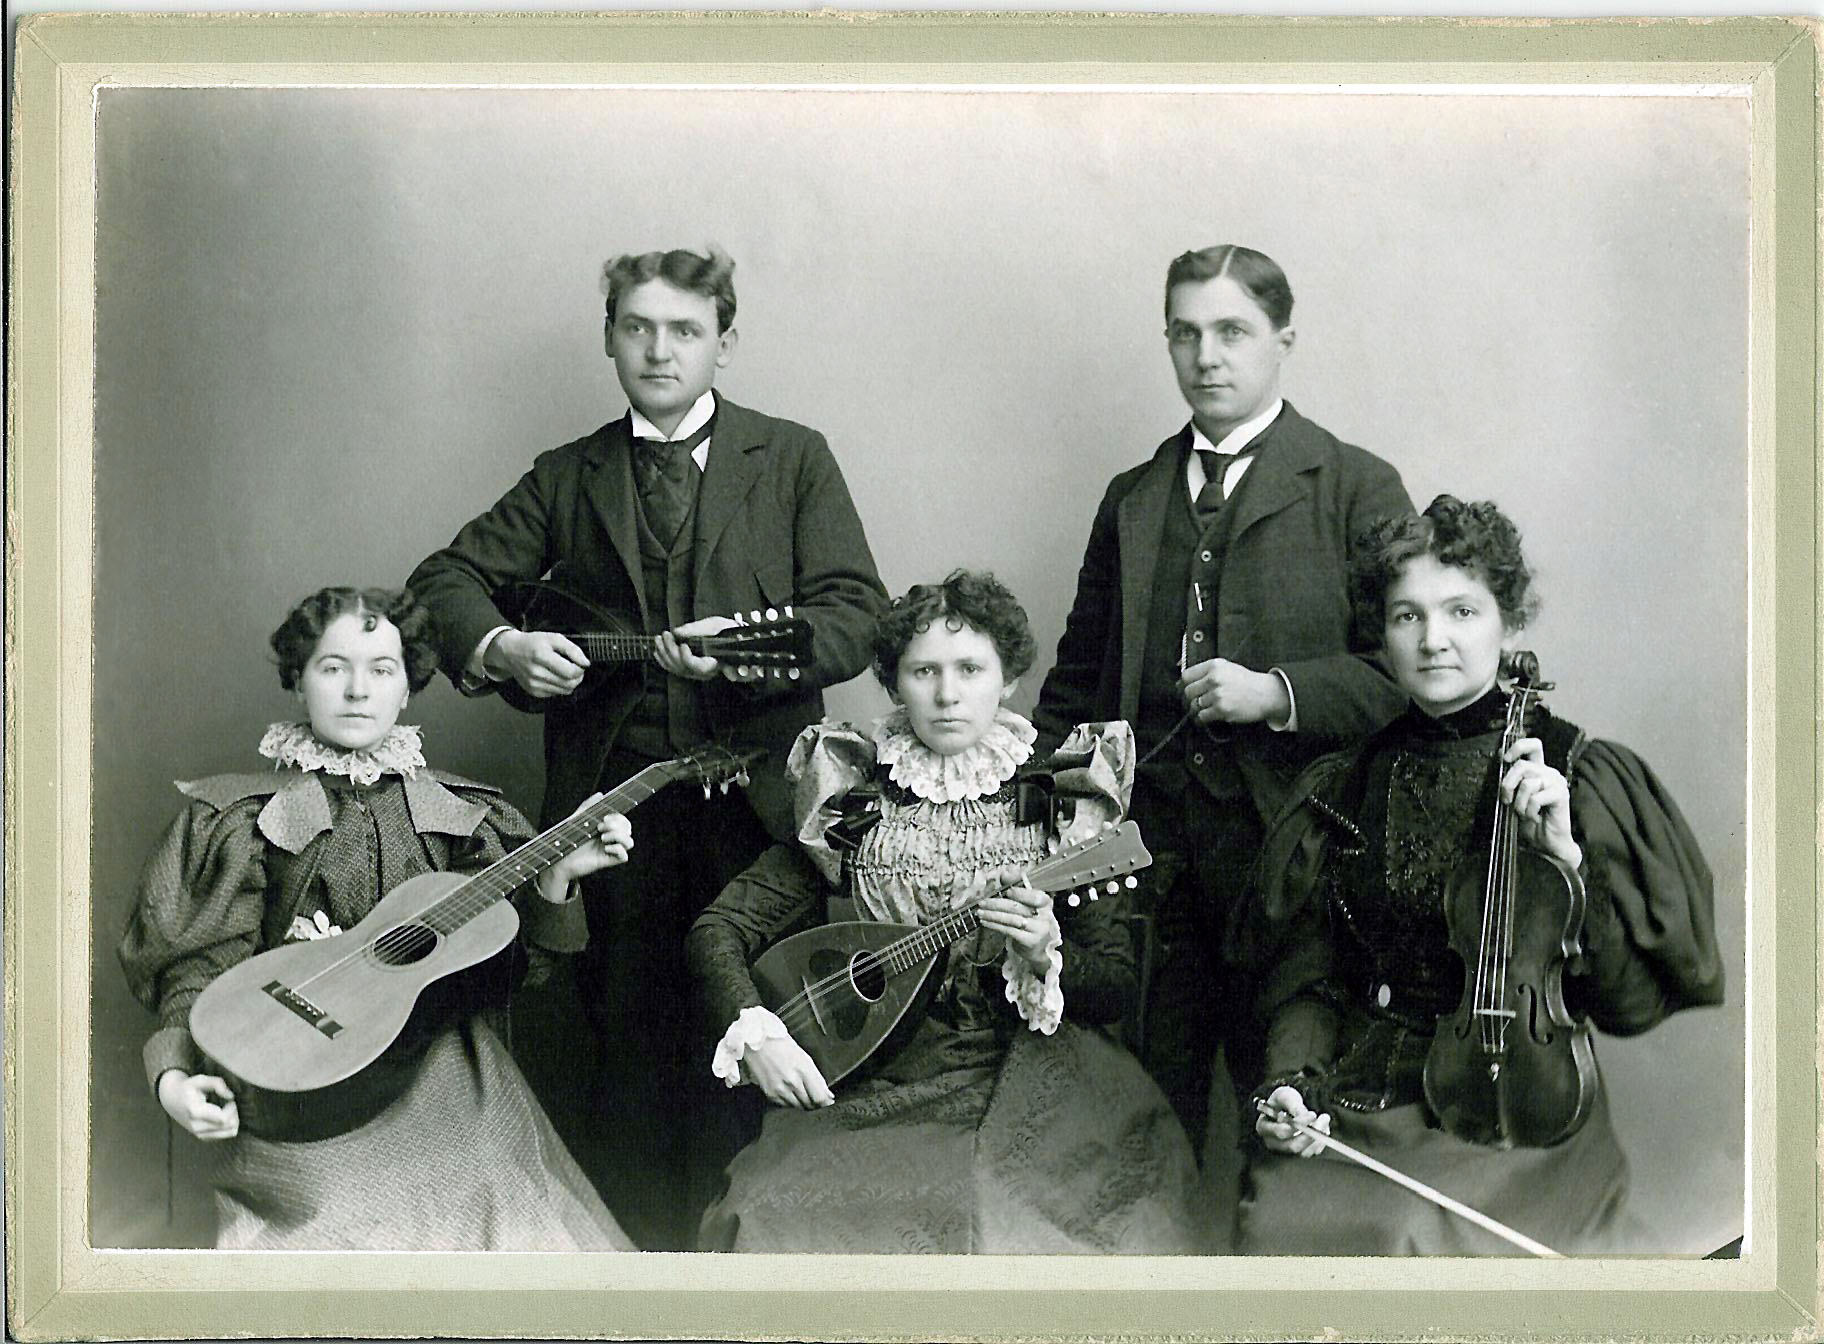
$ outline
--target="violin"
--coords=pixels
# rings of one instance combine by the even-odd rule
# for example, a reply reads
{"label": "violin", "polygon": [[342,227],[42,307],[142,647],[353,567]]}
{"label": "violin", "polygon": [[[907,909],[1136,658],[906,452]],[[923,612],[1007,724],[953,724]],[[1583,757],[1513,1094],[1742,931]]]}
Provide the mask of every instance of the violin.
{"label": "violin", "polygon": [[[1551,855],[1518,844],[1516,815],[1497,791],[1489,853],[1465,856],[1444,893],[1451,946],[1465,965],[1464,993],[1455,1012],[1440,1018],[1423,1070],[1423,1094],[1445,1129],[1465,1141],[1502,1148],[1552,1146],[1571,1137],[1589,1117],[1599,1082],[1589,1023],[1572,1018],[1564,1002],[1562,980],[1566,960],[1578,955],[1586,894],[1579,874]],[[1536,656],[1517,651],[1509,662],[1514,679],[1495,767],[1498,778],[1510,748],[1525,736],[1527,715],[1549,683],[1540,683]]]}

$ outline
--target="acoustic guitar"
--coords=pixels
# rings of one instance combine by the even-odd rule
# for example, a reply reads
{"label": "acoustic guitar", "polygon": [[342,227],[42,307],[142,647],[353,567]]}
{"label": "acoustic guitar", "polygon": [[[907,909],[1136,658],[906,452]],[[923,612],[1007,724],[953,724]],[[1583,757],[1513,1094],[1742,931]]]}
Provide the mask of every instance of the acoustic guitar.
{"label": "acoustic guitar", "polygon": [[[561,703],[587,696],[623,678],[655,656],[654,636],[644,632],[636,619],[597,604],[557,581],[536,580],[513,583],[493,595],[497,608],[514,618],[520,630],[560,633],[579,646],[591,662],[580,685],[567,696],[533,697],[511,678],[496,684],[506,702],[525,712],[541,714]],[[735,626],[712,635],[688,636],[679,641],[693,653],[750,669],[759,676],[798,680],[812,660],[812,629],[787,606],[734,614]]]}
{"label": "acoustic guitar", "polygon": [[340,1134],[371,1119],[411,1083],[428,1041],[463,1000],[464,982],[513,944],[519,916],[507,895],[568,853],[595,839],[600,818],[611,810],[626,813],[671,783],[695,779],[706,790],[747,782],[746,768],[759,754],[712,748],[648,766],[589,806],[473,875],[436,871],[412,877],[389,891],[359,923],[340,935],[280,945],[237,964],[213,980],[193,1003],[188,1026],[198,1048],[234,1093],[242,1130],[271,1139],[304,1140]]}
{"label": "acoustic guitar", "polygon": [[[834,1085],[870,1058],[905,1023],[911,1026],[937,984],[935,972],[951,945],[981,928],[978,906],[993,891],[922,926],[880,921],[841,921],[795,934],[768,948],[753,964],[750,971],[763,1003],[784,1022],[795,1041],[809,1054],[828,1083]],[[1152,863],[1136,823],[1129,821],[1041,860],[1024,873],[1024,884],[1055,893],[1083,887],[1088,900],[1098,900],[1103,883],[1109,894],[1136,883],[1129,875]],[[1083,897],[1072,891],[1067,903],[1077,906]]]}

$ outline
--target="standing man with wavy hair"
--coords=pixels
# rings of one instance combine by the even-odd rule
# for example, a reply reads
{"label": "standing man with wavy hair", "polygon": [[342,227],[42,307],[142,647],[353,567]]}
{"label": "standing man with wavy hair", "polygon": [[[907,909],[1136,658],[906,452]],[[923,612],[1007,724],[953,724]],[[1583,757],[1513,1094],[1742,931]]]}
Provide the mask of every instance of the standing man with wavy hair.
{"label": "standing man with wavy hair", "polygon": [[[590,939],[576,961],[577,988],[601,1058],[582,1132],[565,1136],[627,1231],[643,1249],[688,1249],[734,1137],[717,1089],[704,1084],[682,940],[697,912],[770,843],[789,838],[791,809],[780,768],[798,731],[822,717],[822,690],[865,669],[885,594],[849,491],[821,433],[739,406],[713,392],[715,377],[736,353],[734,262],[712,245],[704,255],[681,249],[620,256],[605,265],[605,345],[631,409],[588,435],[540,455],[517,484],[413,572],[408,584],[437,614],[443,668],[466,694],[484,694],[509,681],[550,706],[545,715],[545,824],[565,815],[584,797],[707,741],[766,749],[744,802],[665,790],[639,810],[636,859],[582,885]],[[653,638],[654,656],[644,675],[579,695],[590,661],[580,646],[559,632],[518,630],[498,603],[508,584],[547,576],[635,623]],[[730,627],[734,613],[789,606],[811,627],[812,659],[798,680],[753,677],[692,652],[684,640]]]}
{"label": "standing man with wavy hair", "polygon": [[1156,856],[1148,897],[1156,941],[1138,1051],[1202,1151],[1222,1238],[1232,1237],[1240,1130],[1230,1078],[1245,1096],[1261,1050],[1261,1031],[1239,978],[1225,965],[1226,931],[1272,816],[1301,765],[1386,723],[1400,711],[1404,697],[1352,633],[1344,570],[1353,539],[1369,522],[1412,511],[1395,468],[1305,419],[1280,396],[1281,367],[1294,348],[1291,288],[1278,262],[1254,249],[1229,244],[1183,253],[1169,265],[1165,287],[1165,337],[1190,420],[1139,465],[1112,480],[1093,522],[1071,613],[1034,713],[1042,750],[1053,748],[1074,723],[1122,718],[1133,724],[1143,756],[1131,808]]}

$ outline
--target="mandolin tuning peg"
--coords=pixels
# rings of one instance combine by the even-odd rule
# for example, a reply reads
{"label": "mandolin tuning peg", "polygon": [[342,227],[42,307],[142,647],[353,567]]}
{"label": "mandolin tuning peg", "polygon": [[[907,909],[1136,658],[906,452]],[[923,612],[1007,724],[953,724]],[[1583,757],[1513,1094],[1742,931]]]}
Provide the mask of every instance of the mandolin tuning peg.
{"label": "mandolin tuning peg", "polygon": [[1081,904],[1081,898],[1077,892],[1073,891],[1067,895],[1067,904],[1071,907],[1075,908]]}
{"label": "mandolin tuning peg", "polygon": [[770,622],[778,621],[778,613],[776,609],[770,607],[766,610],[765,619]]}
{"label": "mandolin tuning peg", "polygon": [[793,618],[793,607],[788,604],[783,609],[784,616],[788,619]]}
{"label": "mandolin tuning peg", "polygon": [[795,681],[801,679],[801,673],[800,669],[796,667],[791,667],[787,673],[788,679]]}
{"label": "mandolin tuning peg", "polygon": [[1121,888],[1119,881],[1110,880],[1106,885],[1105,889],[1107,893],[1112,895],[1118,893]]}
{"label": "mandolin tuning peg", "polygon": [[1138,879],[1130,874],[1124,880],[1124,885],[1130,890],[1138,888]]}
{"label": "mandolin tuning peg", "polygon": [[759,623],[763,619],[760,611],[756,609],[750,613],[750,620],[755,623]]}

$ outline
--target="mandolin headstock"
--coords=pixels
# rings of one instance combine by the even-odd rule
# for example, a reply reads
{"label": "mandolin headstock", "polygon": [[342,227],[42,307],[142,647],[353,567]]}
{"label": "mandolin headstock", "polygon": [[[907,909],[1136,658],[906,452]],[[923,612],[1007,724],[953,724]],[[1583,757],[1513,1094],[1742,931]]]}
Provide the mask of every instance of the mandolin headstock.
{"label": "mandolin headstock", "polygon": [[1077,907],[1083,899],[1096,900],[1103,894],[1115,894],[1125,885],[1130,888],[1138,884],[1131,875],[1153,863],[1136,823],[1129,820],[1086,840],[1056,852],[1032,868],[1026,877],[1030,886],[1056,893],[1068,891],[1067,904]]}
{"label": "mandolin headstock", "polygon": [[712,635],[697,637],[687,641],[696,653],[753,671],[754,675],[798,680],[813,658],[813,632],[809,622],[794,615],[789,605],[782,608],[769,608],[734,614],[735,625]]}

